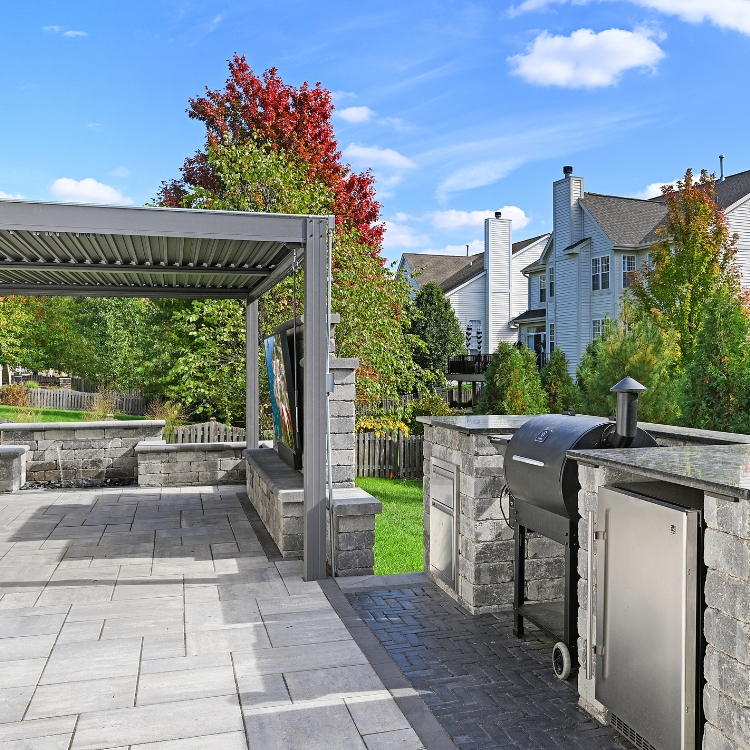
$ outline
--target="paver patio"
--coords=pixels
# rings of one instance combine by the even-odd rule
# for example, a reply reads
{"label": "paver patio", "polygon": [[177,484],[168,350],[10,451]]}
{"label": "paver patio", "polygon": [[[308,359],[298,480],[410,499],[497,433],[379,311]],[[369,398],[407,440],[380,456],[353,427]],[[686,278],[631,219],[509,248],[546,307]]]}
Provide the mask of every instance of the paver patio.
{"label": "paver patio", "polygon": [[5,750],[220,750],[308,748],[418,750],[422,743],[317,583],[302,582],[300,561],[269,562],[240,504],[241,486],[149,490],[129,487],[57,492],[21,492],[0,497],[0,746]]}

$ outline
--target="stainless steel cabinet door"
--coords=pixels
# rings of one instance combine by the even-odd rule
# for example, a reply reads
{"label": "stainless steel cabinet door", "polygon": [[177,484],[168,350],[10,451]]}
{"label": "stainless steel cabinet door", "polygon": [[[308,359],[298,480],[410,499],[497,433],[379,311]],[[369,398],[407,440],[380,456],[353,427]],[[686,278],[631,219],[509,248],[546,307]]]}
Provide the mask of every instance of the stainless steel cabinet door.
{"label": "stainless steel cabinet door", "polygon": [[596,698],[611,712],[613,724],[623,723],[658,750],[695,750],[697,585],[699,579],[697,549],[700,513],[644,498],[629,492],[600,487],[598,497],[597,532],[605,532],[596,543]]}
{"label": "stainless steel cabinet door", "polygon": [[432,458],[430,478],[430,567],[447,583],[456,589],[457,569],[457,531],[456,524],[458,500],[458,477],[459,471],[458,466]]}

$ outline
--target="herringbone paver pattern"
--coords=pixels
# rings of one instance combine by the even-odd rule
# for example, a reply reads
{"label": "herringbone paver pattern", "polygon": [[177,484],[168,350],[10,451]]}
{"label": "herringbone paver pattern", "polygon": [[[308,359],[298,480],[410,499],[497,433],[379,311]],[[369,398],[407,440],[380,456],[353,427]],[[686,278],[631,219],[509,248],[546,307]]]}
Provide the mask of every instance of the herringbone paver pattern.
{"label": "herringbone paver pattern", "polygon": [[633,747],[609,727],[602,727],[577,706],[577,694],[573,684],[562,683],[554,677],[551,665],[552,640],[536,631],[520,639],[513,636],[510,613],[472,616],[432,585],[417,588],[391,589],[346,594],[353,607],[376,635],[461,750],[520,748],[524,750],[621,750]]}

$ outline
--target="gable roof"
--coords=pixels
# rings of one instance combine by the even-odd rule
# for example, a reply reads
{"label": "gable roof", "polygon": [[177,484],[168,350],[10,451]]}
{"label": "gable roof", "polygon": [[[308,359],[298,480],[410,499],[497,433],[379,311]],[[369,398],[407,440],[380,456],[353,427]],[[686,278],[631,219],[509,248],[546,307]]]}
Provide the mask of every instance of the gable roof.
{"label": "gable roof", "polygon": [[[414,281],[419,289],[429,282],[436,282],[444,293],[448,293],[484,272],[484,252],[468,256],[462,256],[414,253],[403,253],[401,265],[405,262],[412,271]],[[512,248],[513,255],[532,245],[548,235],[547,233],[513,243]]]}
{"label": "gable roof", "polygon": [[644,244],[655,240],[654,230],[665,220],[667,213],[667,206],[661,202],[589,193],[585,193],[579,200],[614,244],[631,246]]}
{"label": "gable roof", "polygon": [[[733,205],[738,201],[750,194],[750,169],[736,174],[727,176],[722,182],[717,182],[714,189],[717,204],[719,208],[725,209]],[[664,195],[660,195],[650,199],[653,202],[665,202]]]}

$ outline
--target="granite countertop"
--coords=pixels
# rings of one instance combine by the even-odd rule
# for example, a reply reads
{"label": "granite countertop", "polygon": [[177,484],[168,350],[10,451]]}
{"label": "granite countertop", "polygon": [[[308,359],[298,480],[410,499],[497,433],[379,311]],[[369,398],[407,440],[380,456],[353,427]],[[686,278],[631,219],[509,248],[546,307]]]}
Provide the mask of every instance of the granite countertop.
{"label": "granite countertop", "polygon": [[530,419],[530,415],[469,415],[465,416],[433,416],[417,417],[418,421],[431,426],[443,428],[469,434],[493,434],[509,430],[515,431]]}
{"label": "granite countertop", "polygon": [[750,445],[746,444],[730,445],[697,445],[665,447],[591,450],[569,450],[567,456],[583,464],[616,468],[649,478],[675,483],[734,498],[750,499]]}

